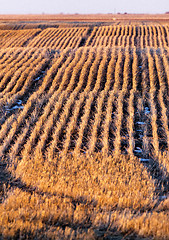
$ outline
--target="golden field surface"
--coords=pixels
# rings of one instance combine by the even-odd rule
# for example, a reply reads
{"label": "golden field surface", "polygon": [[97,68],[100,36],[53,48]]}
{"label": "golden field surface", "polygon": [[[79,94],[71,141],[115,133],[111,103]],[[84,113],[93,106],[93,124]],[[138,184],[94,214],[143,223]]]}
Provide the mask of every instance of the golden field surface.
{"label": "golden field surface", "polygon": [[[155,239],[169,239],[169,56],[169,18],[167,14],[160,16],[152,16],[146,19],[144,15],[136,16],[130,19],[128,15],[117,21],[117,16],[113,16],[113,22],[106,22],[111,20],[109,15],[100,16],[103,22],[96,16],[87,17],[76,15],[69,19],[59,22],[59,15],[52,19],[43,18],[44,22],[38,21],[38,17],[32,16],[29,22],[21,23],[29,16],[21,16],[16,24],[16,16],[0,16],[0,239]],[[82,23],[83,17],[86,22],[90,17],[91,24]],[[79,22],[73,23],[74,18]]]}

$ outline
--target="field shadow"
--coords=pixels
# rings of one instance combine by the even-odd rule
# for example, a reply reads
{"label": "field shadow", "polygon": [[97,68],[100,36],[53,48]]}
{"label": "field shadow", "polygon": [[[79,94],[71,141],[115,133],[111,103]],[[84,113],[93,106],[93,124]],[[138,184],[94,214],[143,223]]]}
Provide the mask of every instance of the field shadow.
{"label": "field shadow", "polygon": [[7,192],[7,189],[12,178],[12,177],[8,171],[7,168],[7,164],[3,162],[0,161],[0,202],[1,204]]}

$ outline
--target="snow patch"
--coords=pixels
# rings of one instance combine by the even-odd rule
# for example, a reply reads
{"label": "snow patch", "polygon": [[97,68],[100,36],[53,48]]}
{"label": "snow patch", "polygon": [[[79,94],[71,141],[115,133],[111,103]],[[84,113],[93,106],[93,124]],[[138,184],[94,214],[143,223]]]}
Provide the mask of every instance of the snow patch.
{"label": "snow patch", "polygon": [[160,195],[159,200],[163,200],[167,199],[167,196],[163,195],[165,196],[161,196]]}
{"label": "snow patch", "polygon": [[140,158],[140,162],[148,163],[150,160],[151,159]]}
{"label": "snow patch", "polygon": [[137,153],[142,153],[142,149],[139,147],[135,147],[137,148],[133,151]]}
{"label": "snow patch", "polygon": [[150,113],[150,109],[147,107],[145,107],[145,113],[146,115]]}
{"label": "snow patch", "polygon": [[141,129],[136,129],[137,132],[141,132],[142,134],[143,130]]}
{"label": "snow patch", "polygon": [[25,107],[16,105],[9,110],[22,109]]}
{"label": "snow patch", "polygon": [[37,80],[41,79],[41,76],[38,77],[33,80],[35,81],[39,81]]}
{"label": "snow patch", "polygon": [[18,100],[16,103],[18,104],[10,108],[7,107],[9,106],[5,106],[6,110],[9,111],[15,110],[18,109],[23,109],[24,107],[20,104],[22,104],[22,100]]}
{"label": "snow patch", "polygon": [[145,122],[143,122],[139,121],[141,122],[137,122],[138,125],[145,125]]}
{"label": "snow patch", "polygon": [[23,104],[22,103],[22,100],[18,100],[17,103],[19,105]]}

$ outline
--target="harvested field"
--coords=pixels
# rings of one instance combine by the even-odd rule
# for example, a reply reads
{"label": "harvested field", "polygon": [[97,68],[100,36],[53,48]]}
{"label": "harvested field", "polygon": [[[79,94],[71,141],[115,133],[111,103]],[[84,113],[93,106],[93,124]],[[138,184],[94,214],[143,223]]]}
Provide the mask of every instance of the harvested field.
{"label": "harvested field", "polygon": [[41,34],[40,34],[28,44],[28,47],[42,47],[54,49],[58,49],[62,50],[66,48],[78,48],[84,36],[85,37],[86,36],[88,29],[86,28],[56,28],[58,29],[53,28],[49,28],[47,29],[42,31]]}
{"label": "harvested field", "polygon": [[38,34],[42,31],[39,29],[33,29],[29,30],[0,30],[0,49],[5,48],[22,47],[26,47],[28,42]]}
{"label": "harvested field", "polygon": [[86,46],[98,47],[99,46],[110,47],[117,46],[122,47],[126,47],[128,46],[140,48],[153,47],[157,48],[160,47],[168,47],[169,45],[169,30],[168,26],[161,26],[160,24],[144,25],[124,25],[120,24],[120,25],[109,26],[99,27],[94,27],[93,31],[86,44]]}
{"label": "harvested field", "polygon": [[149,24],[145,25],[140,22],[136,24],[123,23],[106,26],[70,27],[63,26],[43,29],[5,30],[0,30],[0,209],[0,238],[61,239],[169,239],[169,233],[169,56],[169,24]]}

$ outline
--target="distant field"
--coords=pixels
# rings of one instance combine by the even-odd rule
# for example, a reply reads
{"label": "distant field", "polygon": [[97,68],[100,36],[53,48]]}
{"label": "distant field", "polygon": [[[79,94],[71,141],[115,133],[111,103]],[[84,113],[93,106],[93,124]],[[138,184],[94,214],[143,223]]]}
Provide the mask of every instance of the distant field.
{"label": "distant field", "polygon": [[110,15],[83,15],[0,16],[0,200],[0,238],[61,239],[169,239],[169,55],[169,15]]}
{"label": "distant field", "polygon": [[85,21],[88,22],[93,22],[98,21],[99,23],[104,22],[111,22],[112,20],[127,21],[125,20],[131,21],[131,22],[136,20],[145,22],[153,20],[154,21],[168,21],[169,19],[169,14],[132,14],[122,13],[114,14],[111,13],[107,14],[55,14],[50,14],[32,15],[34,14],[26,15],[0,15],[0,20],[3,21],[7,20],[9,22],[13,21],[17,21],[17,22],[25,20],[26,21],[35,21],[33,20],[40,21],[46,21],[50,24],[49,20],[50,21],[60,21],[60,23],[65,23],[66,21],[70,22],[79,21],[80,23]]}

